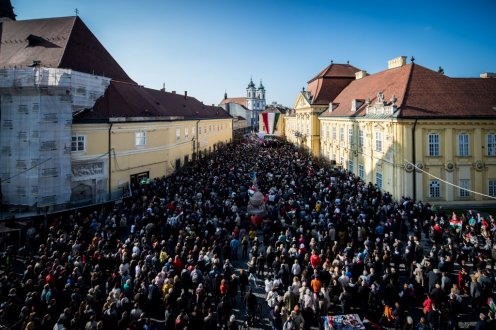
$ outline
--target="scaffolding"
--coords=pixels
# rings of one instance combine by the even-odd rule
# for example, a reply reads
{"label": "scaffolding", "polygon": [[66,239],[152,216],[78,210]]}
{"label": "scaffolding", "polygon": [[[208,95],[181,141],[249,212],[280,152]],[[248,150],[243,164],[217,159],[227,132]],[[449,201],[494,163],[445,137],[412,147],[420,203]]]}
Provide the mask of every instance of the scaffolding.
{"label": "scaffolding", "polygon": [[18,69],[0,69],[0,113],[1,117],[0,142],[0,168],[1,190],[3,198],[2,203],[8,205],[22,205],[32,207],[43,207],[64,204],[70,202],[72,173],[71,168],[72,118],[75,113],[92,107],[97,99],[103,95],[111,79],[65,69],[33,67]]}

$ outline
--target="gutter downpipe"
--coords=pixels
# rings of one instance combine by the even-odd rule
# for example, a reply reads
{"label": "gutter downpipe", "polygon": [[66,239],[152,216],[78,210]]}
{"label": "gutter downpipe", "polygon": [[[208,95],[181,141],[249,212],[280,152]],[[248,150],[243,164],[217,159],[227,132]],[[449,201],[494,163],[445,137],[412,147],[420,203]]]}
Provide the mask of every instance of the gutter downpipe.
{"label": "gutter downpipe", "polygon": [[110,124],[108,132],[108,200],[110,201],[112,196],[111,193],[111,172],[112,174],[111,165],[111,137],[113,122],[110,122]]}
{"label": "gutter downpipe", "polygon": [[415,119],[414,125],[412,131],[412,161],[414,165],[413,172],[413,196],[412,196],[414,201],[418,200],[417,199],[416,177],[416,147],[415,132],[418,119]]}

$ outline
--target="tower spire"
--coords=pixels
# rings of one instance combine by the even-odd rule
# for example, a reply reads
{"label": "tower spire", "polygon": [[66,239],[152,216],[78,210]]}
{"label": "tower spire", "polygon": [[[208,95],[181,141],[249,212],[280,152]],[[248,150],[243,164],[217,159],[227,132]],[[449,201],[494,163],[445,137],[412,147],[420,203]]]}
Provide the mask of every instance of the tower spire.
{"label": "tower spire", "polygon": [[10,0],[0,0],[0,22],[2,21],[6,21],[10,20],[15,21],[17,15],[13,12],[13,7]]}

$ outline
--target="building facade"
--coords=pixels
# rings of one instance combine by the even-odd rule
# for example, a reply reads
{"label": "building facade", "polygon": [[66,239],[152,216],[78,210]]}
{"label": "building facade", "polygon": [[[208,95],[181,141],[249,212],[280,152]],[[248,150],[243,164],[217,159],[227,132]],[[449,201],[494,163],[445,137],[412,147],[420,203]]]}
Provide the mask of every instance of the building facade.
{"label": "building facade", "polygon": [[321,134],[320,151],[323,156],[364,179],[375,184],[378,188],[391,192],[396,199],[405,196],[435,204],[493,204],[496,197],[496,151],[495,147],[496,127],[496,79],[468,78],[451,78],[414,63],[406,64],[406,57],[400,57],[389,61],[387,70],[371,75],[363,71],[356,72],[356,79],[340,92],[319,117]]}
{"label": "building facade", "polygon": [[288,140],[296,144],[309,151],[316,156],[320,156],[320,139],[321,135],[320,128],[319,115],[329,107],[329,103],[355,78],[355,72],[360,70],[348,64],[336,64],[332,63],[323,70],[308,82],[307,90],[303,89],[298,95],[294,107],[294,111],[285,117],[286,136]]}
{"label": "building facade", "polygon": [[[135,185],[147,178],[166,176],[193,160],[201,157],[232,141],[232,119],[221,107],[207,106],[190,96],[150,89],[141,86],[113,81],[102,98],[97,101],[94,107],[75,116],[73,124],[73,135],[85,141],[87,148],[73,153],[73,166],[85,173],[90,169],[103,169],[108,186],[103,191],[111,199],[119,198],[129,190],[130,186]],[[76,175],[73,181],[73,191],[92,193],[91,200],[99,196],[95,187],[95,178]],[[103,140],[107,143],[97,143]]]}
{"label": "building facade", "polygon": [[1,45],[0,60],[0,109],[1,115],[0,168],[2,207],[36,211],[40,208],[52,210],[116,199],[129,192],[130,185],[148,177],[168,175],[191,160],[210,152],[232,139],[232,118],[221,107],[207,106],[190,96],[145,88],[135,83],[104,48],[79,17],[69,17],[16,21],[14,14],[1,11],[0,16]]}

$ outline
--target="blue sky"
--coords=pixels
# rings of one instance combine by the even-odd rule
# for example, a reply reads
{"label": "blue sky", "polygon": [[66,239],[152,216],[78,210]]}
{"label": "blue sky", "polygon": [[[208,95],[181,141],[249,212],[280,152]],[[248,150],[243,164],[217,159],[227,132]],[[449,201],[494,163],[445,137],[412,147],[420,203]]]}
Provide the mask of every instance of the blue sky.
{"label": "blue sky", "polygon": [[159,89],[164,83],[167,91],[185,92],[208,104],[219,103],[226,89],[229,97],[244,96],[251,76],[256,84],[262,79],[267,91],[267,103],[274,101],[292,107],[298,93],[307,81],[330,63],[349,63],[372,74],[386,69],[388,60],[401,55],[414,56],[416,63],[435,70],[442,65],[446,74],[453,77],[478,77],[481,72],[496,72],[496,22],[492,17],[496,11],[496,0],[450,1],[439,0],[395,1],[309,0],[305,1],[263,0],[243,1],[229,0],[42,0],[12,0],[18,20],[51,17],[72,16],[76,7],[82,19],[107,49],[134,80],[148,87]]}

